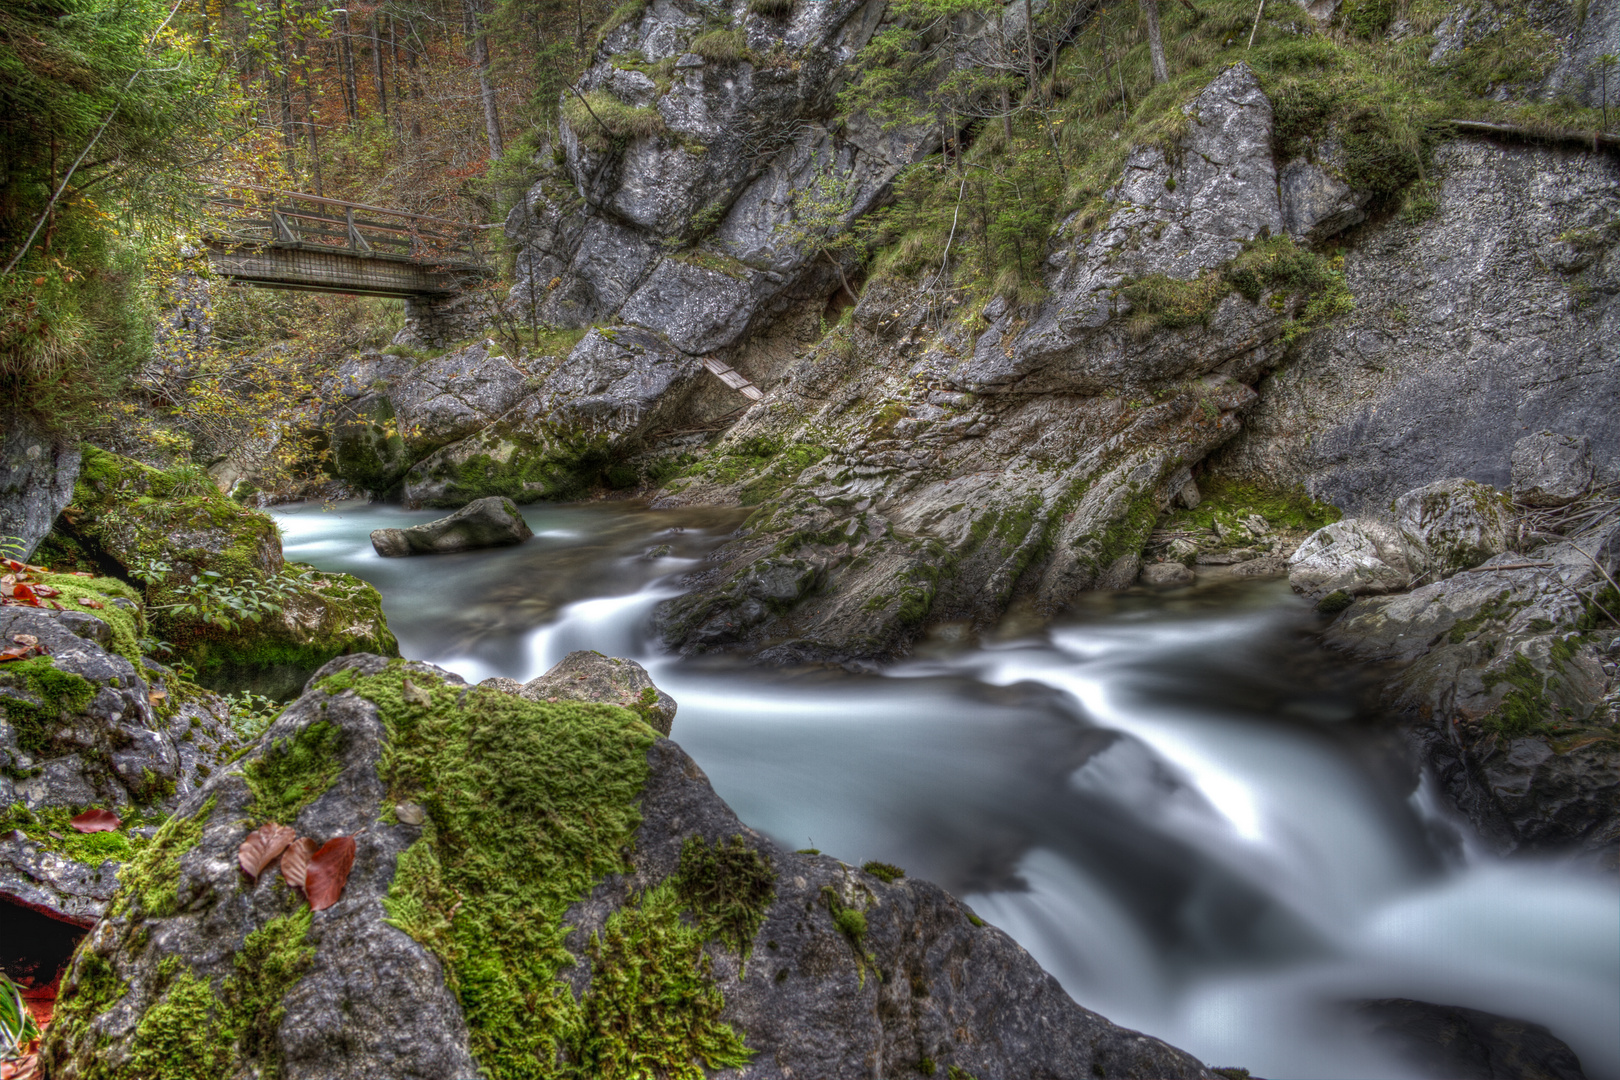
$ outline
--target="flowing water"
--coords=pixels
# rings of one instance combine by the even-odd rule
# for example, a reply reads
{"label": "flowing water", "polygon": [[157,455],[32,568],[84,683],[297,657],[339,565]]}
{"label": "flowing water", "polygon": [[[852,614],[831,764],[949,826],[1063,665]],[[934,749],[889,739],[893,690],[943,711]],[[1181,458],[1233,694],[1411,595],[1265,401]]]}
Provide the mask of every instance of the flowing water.
{"label": "flowing water", "polygon": [[472,681],[498,674],[526,681],[580,647],[640,659],[679,706],[674,735],[742,819],[792,848],[812,846],[852,863],[877,858],[944,885],[1025,946],[1078,1001],[1119,1023],[1155,1034],[1216,1065],[1240,1065],[1270,1079],[1412,1076],[1359,1027],[1350,1002],[1396,996],[1478,1008],[1544,1024],[1576,1050],[1592,1080],[1620,1080],[1620,893],[1612,879],[1595,878],[1553,860],[1498,860],[1484,852],[1417,779],[1387,721],[1368,707],[1370,680],[1310,644],[1314,616],[1278,582],[1218,585],[1177,594],[1100,596],[1054,626],[973,646],[935,645],[881,674],[769,671],[731,664],[681,662],[660,654],[647,633],[648,615],[741,519],[735,510],[650,511],[627,504],[526,507],[535,539],[515,549],[383,561],[370,550],[369,531],[430,521],[437,514],[350,504],[279,512],[288,558],[356,574],[377,585],[404,655],[451,668]]}

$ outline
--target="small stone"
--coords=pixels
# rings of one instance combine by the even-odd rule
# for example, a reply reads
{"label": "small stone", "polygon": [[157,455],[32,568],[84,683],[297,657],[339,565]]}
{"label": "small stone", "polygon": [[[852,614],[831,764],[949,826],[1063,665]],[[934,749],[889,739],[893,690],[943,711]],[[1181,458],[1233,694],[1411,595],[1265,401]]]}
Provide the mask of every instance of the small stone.
{"label": "small stone", "polygon": [[378,554],[387,557],[448,553],[523,543],[534,535],[510,498],[491,496],[473,502],[445,518],[406,529],[381,529],[371,533],[371,541]]}
{"label": "small stone", "polygon": [[425,811],[420,805],[412,802],[406,802],[395,805],[395,815],[398,821],[403,824],[415,826],[423,824],[425,817]]}
{"label": "small stone", "polygon": [[1143,567],[1140,574],[1140,580],[1142,584],[1153,587],[1178,587],[1192,584],[1195,580],[1194,572],[1177,560],[1149,564]]}

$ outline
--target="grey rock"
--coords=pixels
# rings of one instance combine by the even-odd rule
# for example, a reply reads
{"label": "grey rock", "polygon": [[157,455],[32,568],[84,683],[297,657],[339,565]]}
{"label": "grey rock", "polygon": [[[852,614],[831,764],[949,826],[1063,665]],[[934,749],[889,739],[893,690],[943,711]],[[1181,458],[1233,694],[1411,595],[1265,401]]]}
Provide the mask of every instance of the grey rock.
{"label": "grey rock", "polygon": [[[1126,163],[1124,177],[1109,198],[1120,207],[1096,235],[1076,237],[1052,257],[1051,296],[1031,320],[1026,312],[1002,310],[979,338],[972,357],[956,365],[949,375],[956,384],[975,390],[1060,391],[1088,394],[1130,390],[1208,372],[1237,356],[1264,350],[1282,328],[1282,319],[1269,308],[1232,295],[1224,299],[1207,326],[1146,334],[1128,324],[1129,306],[1118,290],[1131,279],[1157,273],[1182,281],[1237,256],[1244,242],[1284,230],[1271,149],[1272,109],[1253,72],[1242,62],[1221,73],[1185,110],[1192,119],[1174,162],[1158,147],[1135,149]],[[1014,332],[1026,319],[1028,330]]]}
{"label": "grey rock", "polygon": [[571,653],[545,673],[521,687],[517,692],[522,696],[537,701],[571,700],[621,705],[641,713],[648,723],[665,736],[670,735],[677,708],[676,701],[656,687],[644,668],[634,661],[582,650]]}
{"label": "grey rock", "polygon": [[1266,577],[1286,574],[1290,571],[1287,560],[1280,556],[1268,555],[1244,561],[1233,566],[1231,573],[1237,577]]}
{"label": "grey rock", "polygon": [[21,550],[10,553],[26,561],[45,534],[49,532],[58,514],[71,501],[74,484],[79,471],[80,453],[76,445],[49,431],[31,417],[15,411],[0,411],[0,538],[14,538],[21,543]]}
{"label": "grey rock", "polygon": [[1365,220],[1366,195],[1353,192],[1347,184],[1333,176],[1318,163],[1295,159],[1283,167],[1278,174],[1278,182],[1281,210],[1285,228],[1297,241],[1316,242],[1332,237]]}
{"label": "grey rock", "polygon": [[448,517],[405,529],[381,529],[371,533],[371,541],[378,554],[387,557],[448,553],[523,543],[533,535],[522,515],[510,499],[498,496],[477,499]]}
{"label": "grey rock", "polygon": [[1182,586],[1192,584],[1195,579],[1194,572],[1180,562],[1159,562],[1147,564],[1141,567],[1140,578],[1142,584],[1155,587],[1168,586]]}
{"label": "grey rock", "polygon": [[[225,701],[192,687],[166,717],[159,715],[149,696],[156,689],[176,690],[171,675],[139,668],[109,648],[113,635],[105,622],[86,612],[0,607],[0,641],[21,634],[33,635],[48,651],[54,668],[86,680],[93,694],[83,708],[40,717],[41,700],[4,666],[0,675],[0,805],[24,804],[28,809],[67,808],[76,812],[92,806],[116,810],[136,804],[154,811],[172,811],[220,765],[233,744]],[[109,859],[91,867],[57,851],[44,828],[36,831],[17,830],[0,837],[0,896],[86,927],[102,915],[117,886],[117,863]]]}
{"label": "grey rock", "polygon": [[1467,480],[1450,478],[1402,494],[1393,505],[1397,526],[1423,553],[1423,569],[1436,576],[1448,577],[1460,570],[1470,568],[1506,551],[1512,511],[1506,497],[1486,486]]}
{"label": "grey rock", "polygon": [[1578,1057],[1570,1047],[1541,1025],[1473,1009],[1404,999],[1380,999],[1357,1003],[1354,1013],[1369,1029],[1370,1037],[1395,1049],[1425,1076],[1445,1080],[1516,1080],[1533,1077],[1543,1080],[1587,1080]]}
{"label": "grey rock", "polygon": [[[1309,336],[1288,363],[1256,385],[1261,399],[1245,418],[1244,432],[1210,461],[1206,470],[1286,490],[1301,484],[1315,497],[1356,515],[1384,512],[1392,499],[1439,476],[1464,477],[1504,491],[1511,485],[1511,456],[1518,440],[1542,429],[1588,437],[1599,478],[1620,476],[1620,372],[1612,345],[1620,336],[1620,235],[1607,225],[1620,215],[1620,157],[1469,141],[1441,145],[1432,175],[1441,177],[1434,216],[1417,223],[1395,220],[1362,230],[1345,255],[1346,284],[1356,298],[1356,311]],[[1549,240],[1577,235],[1592,262],[1573,276],[1545,263],[1541,253]]]}
{"label": "grey rock", "polygon": [[1291,588],[1314,601],[1337,591],[1354,596],[1376,595],[1407,589],[1424,566],[1423,553],[1398,528],[1377,519],[1347,519],[1327,525],[1308,536],[1286,563]]}
{"label": "grey rock", "polygon": [[1383,689],[1386,706],[1409,719],[1408,731],[1448,798],[1498,851],[1574,851],[1613,870],[1620,833],[1620,752],[1604,734],[1613,720],[1602,715],[1607,684],[1597,647],[1580,638],[1588,597],[1608,584],[1597,570],[1620,557],[1620,522],[1535,552],[1534,558],[1506,552],[1474,569],[1399,596],[1359,600],[1325,631],[1326,642],[1363,661],[1394,661],[1403,665]]}
{"label": "grey rock", "polygon": [[[887,883],[831,857],[792,854],[737,820],[690,757],[661,738],[647,749],[647,780],[639,798],[641,823],[626,851],[626,870],[603,879],[564,915],[575,964],[561,972],[558,991],[584,994],[595,970],[589,943],[614,913],[675,871],[690,837],[715,845],[737,837],[772,865],[776,886],[744,971],[739,955],[716,940],[706,948],[706,968],[725,1003],[722,1015],[757,1053],[744,1075],[766,1078],[814,1076],[838,1080],[901,1074],[926,1056],[981,1076],[1147,1075],[1171,1078],[1211,1078],[1195,1058],[1148,1036],[1122,1029],[1072,1002],[1014,941],[933,885],[908,879]],[[254,1062],[277,1056],[287,1080],[372,1077],[437,1078],[476,1075],[465,1016],[435,956],[390,922],[384,904],[400,857],[425,828],[380,820],[392,801],[378,771],[390,748],[375,704],[351,693],[311,689],[283,714],[245,761],[320,721],[340,730],[337,779],[298,815],[295,826],[302,835],[356,837],[355,867],[339,903],[314,915],[304,942],[314,955],[277,1004],[286,1010],[264,1044],[220,1047]],[[162,996],[176,965],[211,982],[232,975],[245,936],[302,903],[272,872],[249,884],[236,867],[235,850],[249,829],[254,800],[237,763],[182,805],[180,819],[202,821],[201,840],[179,854],[173,880],[181,899],[177,911],[159,916],[121,907],[98,927],[63,982],[62,1008],[71,1005],[93,966],[104,962],[128,989],[73,1031],[54,1032],[43,1054],[52,1076],[80,1076],[92,1064],[117,1066],[134,1050],[140,1020]],[[392,673],[463,686],[455,675],[426,665],[358,655],[332,663],[323,672]],[[858,951],[834,928],[828,894],[866,917]],[[531,796],[543,799],[548,786],[579,782],[538,770]],[[463,699],[476,718],[478,696]]]}
{"label": "grey rock", "polygon": [[1532,507],[1559,507],[1573,502],[1586,492],[1593,482],[1593,465],[1589,440],[1585,437],[1542,431],[1518,440],[1511,454],[1512,492],[1514,501]]}

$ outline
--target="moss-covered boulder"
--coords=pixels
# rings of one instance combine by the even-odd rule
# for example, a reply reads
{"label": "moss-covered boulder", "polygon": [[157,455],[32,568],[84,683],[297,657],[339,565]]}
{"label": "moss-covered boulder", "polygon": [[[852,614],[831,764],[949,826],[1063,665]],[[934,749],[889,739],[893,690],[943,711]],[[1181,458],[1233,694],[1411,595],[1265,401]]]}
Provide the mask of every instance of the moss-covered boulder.
{"label": "moss-covered boulder", "polygon": [[247,690],[277,698],[293,697],[312,673],[334,656],[361,651],[397,655],[397,641],[388,629],[377,591],[356,577],[285,564],[276,524],[266,515],[244,507],[222,494],[202,471],[188,467],[160,470],[87,445],[73,500],[40,550],[60,567],[95,570],[142,584],[152,633],[196,671],[198,683],[221,692]]}
{"label": "moss-covered boulder", "polygon": [[[939,889],[885,868],[882,878],[829,857],[790,853],[737,821],[690,758],[627,708],[569,701],[535,702],[425,665],[362,655],[334,660],[248,754],[193,795],[132,868],[110,913],[75,955],[43,1053],[47,1076],[80,1080],[149,1077],[417,1078],[807,1076],[833,1079],[911,1075],[924,1063],[951,1075],[1210,1077],[1191,1056],[1083,1010],[1009,938]],[[237,867],[237,846],[267,818],[316,840],[352,836],[357,855],[340,900],[315,914],[273,868],[250,882]]]}
{"label": "moss-covered boulder", "polygon": [[[10,649],[25,642],[36,655],[0,664],[0,898],[87,926],[103,913],[116,887],[118,866],[143,850],[157,825],[221,763],[233,744],[225,702],[145,660],[133,648],[140,612],[127,585],[106,579],[45,578],[74,609],[61,611],[13,606],[0,607],[0,638]],[[81,834],[68,824],[75,815],[92,807],[114,811],[121,823],[112,831]],[[103,607],[86,611],[77,601],[88,598]]]}
{"label": "moss-covered boulder", "polygon": [[537,701],[580,701],[619,705],[636,712],[661,735],[669,736],[677,709],[675,700],[657,688],[644,668],[633,660],[607,656],[589,649],[570,653],[545,673],[516,690],[520,696]]}

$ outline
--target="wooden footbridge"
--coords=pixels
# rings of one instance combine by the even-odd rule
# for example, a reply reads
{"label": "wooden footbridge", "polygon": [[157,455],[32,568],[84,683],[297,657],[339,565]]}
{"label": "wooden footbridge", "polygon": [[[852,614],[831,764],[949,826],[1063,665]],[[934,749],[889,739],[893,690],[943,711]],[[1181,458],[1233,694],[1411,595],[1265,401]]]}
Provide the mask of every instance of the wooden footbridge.
{"label": "wooden footbridge", "polygon": [[205,241],[214,273],[242,284],[281,289],[423,299],[451,296],[493,272],[481,258],[475,243],[480,227],[444,219],[301,193],[285,192],[249,185],[219,185],[209,197],[216,223]]}

